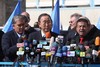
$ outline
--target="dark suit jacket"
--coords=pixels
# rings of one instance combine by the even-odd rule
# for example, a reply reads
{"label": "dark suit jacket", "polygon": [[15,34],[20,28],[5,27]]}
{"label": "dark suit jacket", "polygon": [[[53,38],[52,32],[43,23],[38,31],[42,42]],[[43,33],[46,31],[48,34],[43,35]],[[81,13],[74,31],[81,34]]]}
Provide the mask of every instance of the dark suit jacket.
{"label": "dark suit jacket", "polygon": [[[2,38],[2,46],[3,52],[5,56],[5,60],[7,61],[14,61],[17,57],[16,52],[18,49],[16,45],[18,38],[19,38],[17,34],[13,29],[12,31],[5,33]],[[8,59],[9,60],[7,60],[7,59]]]}
{"label": "dark suit jacket", "polygon": [[4,32],[0,30],[0,61],[2,61],[4,57],[1,44],[1,40],[4,33]]}
{"label": "dark suit jacket", "polygon": [[31,27],[26,31],[25,32],[25,33],[28,39],[29,34],[33,32],[34,32],[38,31],[36,30],[32,27]]}
{"label": "dark suit jacket", "polygon": [[[38,32],[34,32],[30,34],[28,38],[29,42],[33,43],[32,42],[33,39],[40,41],[38,40],[42,40],[42,36],[41,31],[36,31]],[[51,32],[51,36],[57,37],[58,34],[57,34],[53,32]]]}

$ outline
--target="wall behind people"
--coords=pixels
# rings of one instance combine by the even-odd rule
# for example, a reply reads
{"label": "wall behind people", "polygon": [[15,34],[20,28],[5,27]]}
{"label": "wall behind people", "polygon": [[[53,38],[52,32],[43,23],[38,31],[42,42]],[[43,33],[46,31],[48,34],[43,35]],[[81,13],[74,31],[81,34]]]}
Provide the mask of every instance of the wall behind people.
{"label": "wall behind people", "polygon": [[[0,26],[4,25],[9,17],[13,11],[18,1],[19,0],[9,0],[11,1],[5,0],[0,0]],[[25,5],[26,1],[27,0],[21,0],[21,5],[22,3],[21,7],[22,11],[25,11],[26,7],[25,8],[26,3]]]}
{"label": "wall behind people", "polygon": [[[86,16],[90,19],[92,24],[96,24],[98,20],[100,14],[99,10],[100,11],[99,7],[98,9],[96,8],[92,9],[90,8],[61,8],[60,11],[60,19],[63,26],[63,29],[66,30],[68,29],[69,23],[70,15],[74,13],[78,13]],[[33,25],[33,22],[36,22],[38,17],[40,14],[45,12],[49,14],[51,14],[52,10],[51,8],[44,8],[40,9],[42,8],[36,9],[35,9],[31,8],[33,9],[26,9],[27,12],[30,13],[31,20],[29,24],[32,25]],[[94,17],[95,15],[95,19]],[[92,14],[92,15],[91,16],[91,14]]]}

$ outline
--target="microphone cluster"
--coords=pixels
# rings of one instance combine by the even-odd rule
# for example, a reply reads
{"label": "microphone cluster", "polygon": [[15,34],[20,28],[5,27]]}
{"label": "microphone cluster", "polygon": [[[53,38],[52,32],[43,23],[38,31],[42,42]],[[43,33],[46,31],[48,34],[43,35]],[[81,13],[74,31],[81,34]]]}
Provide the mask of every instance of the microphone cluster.
{"label": "microphone cluster", "polygon": [[24,56],[25,60],[26,61],[30,63],[36,62],[37,63],[46,62],[50,63],[50,65],[58,63],[60,64],[64,63],[68,63],[66,64],[71,63],[81,64],[88,63],[95,63],[96,61],[96,57],[100,56],[99,55],[98,51],[96,50],[95,49],[95,45],[91,45],[90,47],[87,41],[83,43],[75,44],[75,43],[74,39],[69,45],[65,44],[67,45],[63,45],[63,37],[61,36],[56,37],[58,38],[51,37],[48,42],[48,40],[42,40],[38,41],[33,39],[32,43],[29,43],[27,39],[24,38],[23,41],[24,46],[18,49],[20,50],[17,51],[17,55],[20,56]]}

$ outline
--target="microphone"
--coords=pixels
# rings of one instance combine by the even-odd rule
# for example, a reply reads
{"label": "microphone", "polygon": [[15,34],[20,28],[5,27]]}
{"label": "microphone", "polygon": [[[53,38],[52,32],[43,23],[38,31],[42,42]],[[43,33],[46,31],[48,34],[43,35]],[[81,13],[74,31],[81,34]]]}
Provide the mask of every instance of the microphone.
{"label": "microphone", "polygon": [[86,50],[89,49],[90,45],[91,44],[87,41],[85,41],[84,44],[84,46]]}
{"label": "microphone", "polygon": [[62,62],[61,58],[62,60],[62,52],[63,40],[63,36],[59,35],[56,39],[56,43],[58,43],[58,47],[57,51],[55,55],[56,56],[56,60],[55,63],[61,63]]}
{"label": "microphone", "polygon": [[42,36],[42,39],[38,42],[41,44],[44,46],[50,45],[49,44],[50,38],[48,37],[51,37],[50,33],[48,31],[43,38]]}
{"label": "microphone", "polygon": [[33,39],[31,46],[33,49],[34,50],[38,49],[37,48],[37,44],[39,43],[37,40]]}
{"label": "microphone", "polygon": [[70,51],[72,51],[73,50],[74,52],[76,45],[75,41],[76,40],[72,39],[70,45]]}
{"label": "microphone", "polygon": [[18,43],[22,43],[23,41],[22,37],[19,37],[17,41]]}
{"label": "microphone", "polygon": [[50,46],[50,51],[51,55],[50,62],[52,64],[55,58],[55,55],[58,48],[58,43],[57,42],[53,42],[51,48]]}
{"label": "microphone", "polygon": [[64,37],[60,35],[58,35],[57,39],[56,37],[56,41],[59,45],[63,44],[63,41]]}
{"label": "microphone", "polygon": [[23,58],[24,52],[23,50],[25,50],[21,47],[20,47],[17,52],[18,53],[16,53],[18,57],[17,58],[16,62],[14,62],[14,65],[18,67],[20,66],[20,65],[19,61],[20,63]]}
{"label": "microphone", "polygon": [[71,44],[75,44],[75,40],[73,38],[71,41]]}
{"label": "microphone", "polygon": [[54,37],[51,37],[49,45],[51,47],[54,41]]}
{"label": "microphone", "polygon": [[34,59],[34,55],[35,55],[34,51],[31,50],[30,53],[29,57],[30,55],[30,59],[28,63],[32,63]]}
{"label": "microphone", "polygon": [[86,55],[85,57],[87,59],[83,61],[86,61],[88,63],[93,63],[91,62],[92,58],[92,54],[91,43],[90,41],[86,41],[85,40],[84,45],[86,52],[85,50]]}
{"label": "microphone", "polygon": [[30,45],[29,43],[30,52],[29,56],[30,58],[30,62],[29,63],[33,62],[36,55],[36,52],[38,41],[33,39],[32,43]]}
{"label": "microphone", "polygon": [[50,64],[50,60],[51,54],[50,52],[46,52],[46,59]]}
{"label": "microphone", "polygon": [[83,66],[84,62],[85,52],[84,41],[83,43],[84,38],[82,37],[80,37],[79,44],[78,45],[80,49],[80,53],[81,63]]}
{"label": "microphone", "polygon": [[37,47],[36,51],[37,55],[37,63],[39,64],[40,63],[41,55],[41,50],[43,46],[41,45],[43,44],[38,44]]}
{"label": "microphone", "polygon": [[46,51],[43,50],[41,53],[41,59],[45,61],[46,63],[46,58],[45,57],[46,55]]}
{"label": "microphone", "polygon": [[49,43],[49,45],[43,45],[43,48],[47,50],[51,50],[49,49],[51,48],[54,41],[54,37],[51,37]]}
{"label": "microphone", "polygon": [[50,32],[46,32],[45,36],[46,34],[46,41],[48,41],[49,42],[51,37],[51,33]]}
{"label": "microphone", "polygon": [[98,59],[100,59],[100,45],[98,48],[97,54],[98,53],[96,56],[98,56]]}
{"label": "microphone", "polygon": [[63,55],[62,59],[64,63],[67,63],[67,46],[63,46],[62,49],[62,55]]}
{"label": "microphone", "polygon": [[50,32],[46,32],[45,36],[46,34],[46,38],[51,38],[51,33]]}
{"label": "microphone", "polygon": [[[68,61],[69,63],[74,63],[74,61],[76,62],[74,57],[75,57],[75,50],[74,47],[70,46],[70,50],[67,51],[67,57],[68,57]],[[74,60],[73,60],[74,59]]]}
{"label": "microphone", "polygon": [[81,64],[84,64],[84,58],[86,54],[85,53],[85,47],[83,45],[79,45],[80,49],[80,54],[81,60]]}
{"label": "microphone", "polygon": [[23,49],[24,45],[23,40],[22,36],[20,37],[19,37],[17,41],[19,42],[17,43],[18,51],[15,53],[18,55],[17,59],[15,63],[16,67],[17,66],[21,65],[18,63],[23,60],[23,56],[25,52],[24,51],[24,47]]}
{"label": "microphone", "polygon": [[67,46],[63,46],[62,49],[63,54],[62,52],[63,56],[67,56]]}
{"label": "microphone", "polygon": [[24,49],[21,47],[20,47],[17,52],[18,53],[16,53],[18,57],[17,60],[18,61],[22,60],[21,59],[24,54]]}
{"label": "microphone", "polygon": [[25,61],[29,61],[29,54],[30,52],[29,43],[25,34],[24,33],[21,37],[23,41],[24,45],[23,47],[25,52]]}
{"label": "microphone", "polygon": [[32,42],[33,46],[35,46],[39,43],[38,42],[37,40],[33,40]]}
{"label": "microphone", "polygon": [[19,39],[18,37],[18,41],[17,46],[19,48],[17,52],[17,55],[20,55],[21,51],[23,56],[23,50],[25,49],[21,48],[25,45],[24,44],[21,36]]}
{"label": "microphone", "polygon": [[92,51],[93,61],[95,64],[96,61],[96,57],[98,56],[98,52],[95,48],[97,47],[93,44],[91,45]]}
{"label": "microphone", "polygon": [[70,41],[68,41],[67,40],[66,45],[70,45]]}
{"label": "microphone", "polygon": [[17,52],[17,55],[20,56],[24,55],[24,51],[22,50],[24,50],[21,46]]}
{"label": "microphone", "polygon": [[87,61],[89,64],[92,57],[92,49],[88,48],[86,51],[86,55]]}
{"label": "microphone", "polygon": [[99,46],[100,44],[100,37],[98,35],[95,39],[95,46]]}
{"label": "microphone", "polygon": [[29,44],[27,40],[24,40],[24,44],[25,56],[25,61],[29,61],[29,57],[30,51]]}
{"label": "microphone", "polygon": [[56,55],[55,53],[56,58],[55,63],[59,63],[58,64],[60,63],[61,65],[62,61],[62,50],[60,46],[57,50]]}
{"label": "microphone", "polygon": [[[33,56],[33,53],[35,54],[35,52],[37,48],[38,41],[34,39],[33,39],[32,43],[29,44],[30,51],[31,51],[30,54]],[[31,53],[32,53],[32,54]]]}
{"label": "microphone", "polygon": [[[41,54],[42,58],[44,58],[45,61],[46,59],[45,60],[44,55],[45,53],[48,57],[48,54],[43,51],[50,51],[50,49],[54,41],[54,37],[49,38],[50,41],[49,42],[50,42],[48,46],[48,42],[45,40],[41,40],[40,43],[41,45],[42,43],[42,50]],[[50,57],[49,60],[50,62]],[[49,36],[48,35],[48,37],[49,37]]]}
{"label": "microphone", "polygon": [[76,46],[75,49],[75,51],[77,62],[78,63],[80,64],[81,63],[80,54],[80,50],[79,46]]}
{"label": "microphone", "polygon": [[17,46],[19,48],[24,46],[24,44],[22,38],[23,37],[19,37],[17,41],[18,41]]}
{"label": "microphone", "polygon": [[79,46],[76,46],[75,49],[76,55],[79,56],[80,56],[80,50]]}
{"label": "microphone", "polygon": [[23,37],[19,37],[17,41],[19,42],[17,43],[18,51],[16,53],[16,54],[18,57],[17,56],[17,61],[18,63],[20,59],[21,61],[21,59],[24,54],[24,47],[23,49],[24,44],[22,38]]}
{"label": "microphone", "polygon": [[27,38],[27,37],[24,33],[21,37],[23,41],[28,39]]}

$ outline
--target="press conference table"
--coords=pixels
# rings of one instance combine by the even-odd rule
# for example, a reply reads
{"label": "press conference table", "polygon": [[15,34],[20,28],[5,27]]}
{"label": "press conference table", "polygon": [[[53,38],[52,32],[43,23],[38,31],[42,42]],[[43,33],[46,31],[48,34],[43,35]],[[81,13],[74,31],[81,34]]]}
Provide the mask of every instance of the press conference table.
{"label": "press conference table", "polygon": [[[84,65],[82,66],[82,64],[55,64],[54,66],[57,67],[67,67],[67,66],[71,67],[75,66],[73,67],[100,67],[100,64],[83,64]],[[0,62],[0,65],[6,65],[6,67],[14,64],[14,62]],[[49,64],[46,62],[44,62],[40,64],[40,66],[47,66],[48,67]],[[22,65],[27,66],[28,64],[27,62],[21,62]],[[34,64],[30,64],[31,65],[39,65],[37,63],[32,63]],[[16,66],[15,65],[15,67],[16,67]]]}

